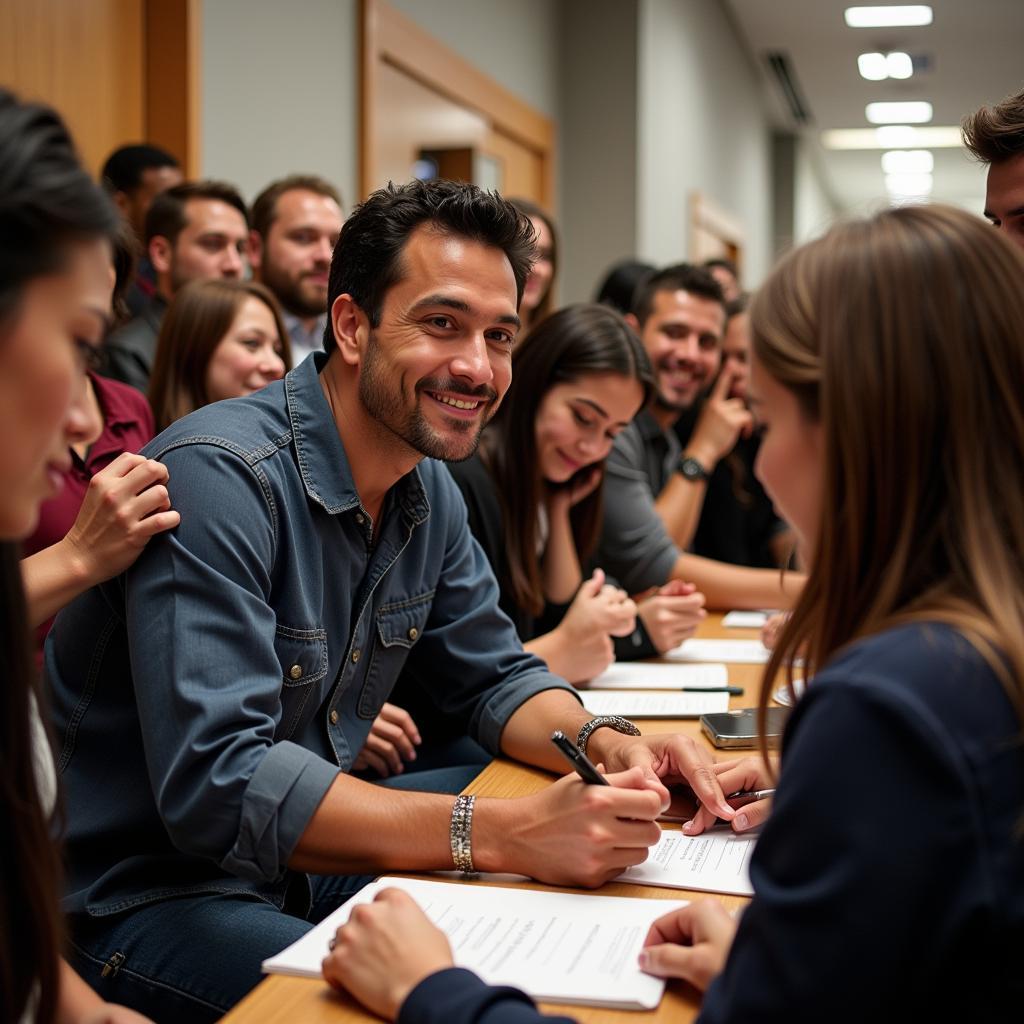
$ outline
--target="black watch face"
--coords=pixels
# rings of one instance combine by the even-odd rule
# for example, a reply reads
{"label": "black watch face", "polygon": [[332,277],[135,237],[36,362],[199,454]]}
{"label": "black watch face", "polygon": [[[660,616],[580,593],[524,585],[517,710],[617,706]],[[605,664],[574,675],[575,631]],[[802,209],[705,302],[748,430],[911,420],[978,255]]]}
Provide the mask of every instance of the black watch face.
{"label": "black watch face", "polygon": [[681,459],[680,466],[681,473],[688,479],[695,480],[703,480],[707,478],[707,474],[699,462],[695,459],[691,457]]}

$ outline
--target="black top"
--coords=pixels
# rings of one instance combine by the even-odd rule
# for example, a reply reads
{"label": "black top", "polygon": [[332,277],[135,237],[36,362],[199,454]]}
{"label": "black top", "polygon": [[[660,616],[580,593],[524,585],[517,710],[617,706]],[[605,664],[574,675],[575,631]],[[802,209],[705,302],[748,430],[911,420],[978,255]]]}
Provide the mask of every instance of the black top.
{"label": "black top", "polygon": [[[771,500],[753,471],[761,437],[756,435],[749,438],[740,438],[732,452],[720,459],[710,474],[698,526],[690,547],[693,553],[716,560],[739,565],[762,568],[774,568],[778,565],[770,543],[787,526],[776,514]],[[692,434],[700,409],[696,408],[684,415],[676,424],[675,431],[684,450]]]}
{"label": "black top", "polygon": [[[1018,1021],[1024,1001],[1024,754],[1020,721],[999,679],[964,637],[945,625],[915,623],[856,642],[819,673],[792,714],[784,736],[781,774],[772,814],[750,864],[755,896],[743,915],[725,970],[707,990],[699,1020],[704,1024],[773,1021],[799,1022]],[[403,1008],[399,1024],[533,1024],[540,1015],[519,997],[504,996],[450,970],[416,987]]]}

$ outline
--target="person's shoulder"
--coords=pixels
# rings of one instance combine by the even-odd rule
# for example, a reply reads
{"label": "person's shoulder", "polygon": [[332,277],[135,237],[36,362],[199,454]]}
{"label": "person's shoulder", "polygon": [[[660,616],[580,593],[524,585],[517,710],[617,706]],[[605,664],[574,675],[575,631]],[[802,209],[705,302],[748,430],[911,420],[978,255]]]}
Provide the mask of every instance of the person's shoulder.
{"label": "person's shoulder", "polygon": [[98,396],[108,421],[116,419],[138,421],[145,423],[152,423],[152,416],[148,400],[137,388],[116,379],[105,377],[97,373],[90,373],[89,377]]}
{"label": "person's shoulder", "polygon": [[260,459],[288,447],[291,437],[291,426],[287,413],[282,383],[278,380],[253,395],[216,402],[189,413],[166,428],[147,447],[145,454],[154,458],[161,458],[174,449],[190,446],[210,446],[231,451],[249,461]]}
{"label": "person's shoulder", "polygon": [[116,328],[109,334],[104,343],[105,349],[141,352],[150,355],[155,347],[158,335],[158,331],[145,315],[139,315]]}
{"label": "person's shoulder", "polygon": [[477,491],[480,487],[493,490],[494,486],[493,480],[488,469],[477,453],[467,459],[457,462],[448,462],[443,464],[449,474],[464,493],[468,490]]}

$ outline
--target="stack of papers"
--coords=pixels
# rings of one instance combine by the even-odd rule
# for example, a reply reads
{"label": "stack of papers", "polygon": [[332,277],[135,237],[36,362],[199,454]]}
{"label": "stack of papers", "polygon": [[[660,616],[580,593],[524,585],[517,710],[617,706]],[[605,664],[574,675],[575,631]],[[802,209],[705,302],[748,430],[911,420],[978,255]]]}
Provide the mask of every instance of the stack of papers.
{"label": "stack of papers", "polygon": [[581,691],[579,695],[587,711],[596,716],[611,715],[632,718],[656,718],[675,719],[698,718],[703,714],[728,711],[729,694],[724,692],[711,692],[707,693],[687,692],[643,691],[639,690],[617,691],[596,691]]}
{"label": "stack of papers", "polygon": [[663,657],[672,661],[691,662],[725,662],[755,664],[766,664],[771,652],[758,640],[746,639],[740,640],[706,639],[690,638],[678,647],[666,653]]}
{"label": "stack of papers", "polygon": [[338,927],[346,922],[353,906],[371,902],[381,889],[395,886],[408,892],[437,926],[447,933],[457,965],[474,971],[490,984],[515,986],[542,1001],[638,1010],[656,1008],[663,994],[665,981],[640,972],[637,958],[650,924],[664,914],[686,902],[574,894],[392,877],[386,877],[372,883],[287,949],[263,962],[264,972],[320,978],[321,964]]}
{"label": "stack of papers", "polygon": [[774,612],[764,611],[730,611],[722,618],[722,626],[726,628],[748,628],[759,629],[764,626],[768,618]]}
{"label": "stack of papers", "polygon": [[589,690],[607,689],[612,690],[640,689],[645,690],[679,690],[683,688],[713,688],[727,686],[728,674],[725,664],[702,664],[682,665],[677,663],[637,662],[616,662],[589,683]]}
{"label": "stack of papers", "polygon": [[717,828],[692,838],[679,831],[664,831],[658,844],[650,849],[648,860],[627,870],[616,880],[631,883],[748,896],[754,895],[749,876],[749,864],[756,842],[756,835],[740,835],[724,828]]}

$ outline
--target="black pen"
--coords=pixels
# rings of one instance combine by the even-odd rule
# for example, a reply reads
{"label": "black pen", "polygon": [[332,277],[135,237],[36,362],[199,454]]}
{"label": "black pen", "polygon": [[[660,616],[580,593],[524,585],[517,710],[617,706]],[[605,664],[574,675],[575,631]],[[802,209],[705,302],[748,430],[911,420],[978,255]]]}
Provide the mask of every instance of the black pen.
{"label": "black pen", "polygon": [[551,735],[551,740],[571,764],[581,779],[588,784],[601,785],[609,785],[607,779],[599,773],[593,764],[562,731],[557,730]]}
{"label": "black pen", "polygon": [[727,795],[726,801],[741,801],[733,809],[738,809],[746,805],[769,797],[775,795],[775,789],[761,789],[763,790],[740,791]]}
{"label": "black pen", "polygon": [[680,692],[703,693],[727,693],[733,696],[742,696],[744,693],[744,689],[738,686],[728,685],[730,686],[712,687],[692,687],[684,686],[679,688]]}

